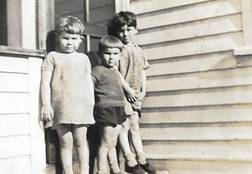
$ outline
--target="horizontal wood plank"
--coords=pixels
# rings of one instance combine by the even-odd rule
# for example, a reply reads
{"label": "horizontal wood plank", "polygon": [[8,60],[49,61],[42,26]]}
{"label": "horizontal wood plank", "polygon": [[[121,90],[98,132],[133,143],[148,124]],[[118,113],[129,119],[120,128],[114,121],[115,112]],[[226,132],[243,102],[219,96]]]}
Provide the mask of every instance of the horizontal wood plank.
{"label": "horizontal wood plank", "polygon": [[150,67],[147,71],[147,76],[151,76],[166,75],[173,74],[188,73],[204,71],[223,69],[230,68],[235,68],[237,64],[237,60],[235,56],[233,55],[232,51],[228,51],[226,52],[222,52],[209,54],[205,54],[190,56],[186,56],[185,58],[171,59],[166,59],[158,61],[154,61],[154,62],[150,61],[151,66]]}
{"label": "horizontal wood plank", "polygon": [[[252,83],[252,78],[250,75],[252,72],[252,68],[250,67],[246,67],[248,68],[232,69],[210,71],[194,73],[190,73],[177,75],[166,76],[162,77],[153,77],[148,79],[147,82],[147,91],[151,92],[158,91],[165,91],[178,90],[193,89],[208,88],[225,87],[236,86],[251,85]],[[189,61],[187,65],[189,68]],[[197,62],[196,65],[198,65]],[[194,65],[191,66],[194,67]]]}
{"label": "horizontal wood plank", "polygon": [[[138,18],[138,25],[139,29],[143,29],[156,27],[161,26],[170,25],[188,22],[210,18],[227,15],[236,14],[241,12],[241,4],[240,0],[228,0],[230,1],[223,0],[219,0],[217,1],[211,1],[204,3],[192,6],[188,6],[187,8],[182,8],[174,10],[169,10],[153,13],[148,15],[140,16]],[[153,22],[148,22],[151,21]]]}
{"label": "horizontal wood plank", "polygon": [[0,82],[1,80],[0,87],[0,91],[17,92],[28,92],[28,74],[8,73],[4,73],[0,72]]}
{"label": "horizontal wood plank", "polygon": [[241,17],[240,13],[235,15],[225,16],[216,18],[199,21],[193,22],[177,25],[173,25],[165,27],[148,30],[141,32],[141,29],[137,36],[137,43],[141,45],[145,45],[150,44],[170,41],[174,41],[205,36],[213,35],[237,31],[241,31],[242,26],[241,21]]}
{"label": "horizontal wood plank", "polygon": [[195,140],[193,141],[200,140],[251,140],[252,138],[252,129],[251,125],[247,125],[233,126],[235,125],[225,126],[221,125],[217,126],[206,126],[194,127],[188,126],[184,125],[186,126],[176,127],[167,127],[163,128],[159,127],[156,128],[144,127],[141,128],[141,136],[143,140],[152,140],[156,141],[161,140],[159,141],[170,140],[168,141],[175,140],[190,141]]}
{"label": "horizontal wood plank", "polygon": [[22,156],[13,158],[5,159],[0,159],[0,173],[5,174],[17,174],[21,172],[19,171],[23,171],[20,173],[26,174],[30,174],[31,172],[31,163],[30,156],[26,155],[27,156]]}
{"label": "horizontal wood plank", "polygon": [[209,1],[211,0],[178,0],[180,1],[174,0],[165,1],[163,0],[157,0],[153,1],[135,1],[131,2],[130,6],[130,10],[139,15],[143,13],[145,13],[162,10],[167,9],[184,6],[187,5],[195,5],[193,4],[200,3]]}
{"label": "horizontal wood plank", "polygon": [[1,129],[0,130],[0,137],[3,136],[9,136],[16,135],[29,134],[30,132],[30,116],[27,114],[1,114],[0,117],[1,120],[0,125]]}
{"label": "horizontal wood plank", "polygon": [[247,162],[227,161],[218,161],[200,160],[194,159],[196,160],[176,160],[178,159],[160,160],[158,159],[156,160],[148,156],[150,163],[154,165],[157,168],[161,170],[167,170],[171,173],[182,174],[240,174],[250,174],[252,170],[252,164],[251,162]]}
{"label": "horizontal wood plank", "polygon": [[251,86],[249,87],[236,87],[213,89],[206,90],[184,91],[174,92],[164,93],[160,93],[158,92],[154,94],[149,94],[144,101],[143,105],[147,108],[150,107],[172,107],[195,106],[199,106],[216,105],[233,104],[252,103],[252,88]]}
{"label": "horizontal wood plank", "polygon": [[221,106],[209,107],[183,108],[175,109],[163,108],[143,110],[143,115],[141,118],[141,124],[161,124],[178,123],[176,124],[183,123],[214,123],[237,122],[252,122],[252,106],[250,105],[237,105],[235,106]]}
{"label": "horizontal wood plank", "polygon": [[0,147],[1,151],[0,155],[0,159],[5,158],[13,158],[21,156],[25,156],[30,155],[30,139],[28,135],[24,135],[22,136],[18,136],[4,137],[0,137]]}
{"label": "horizontal wood plank", "polygon": [[7,56],[0,56],[0,71],[3,72],[13,72],[24,73],[28,73],[28,59],[15,57]]}
{"label": "horizontal wood plank", "polygon": [[172,58],[184,56],[200,54],[207,53],[232,50],[236,47],[240,47],[243,43],[242,34],[241,32],[236,32],[234,33],[225,34],[213,36],[194,39],[191,39],[183,41],[167,43],[157,44],[150,46],[142,46],[142,47],[148,56],[149,60],[155,59],[159,59]]}
{"label": "horizontal wood plank", "polygon": [[[194,159],[221,160],[226,161],[224,160],[243,161],[252,161],[252,141],[222,141],[224,142],[218,141],[211,141],[213,142],[205,141],[207,142],[201,141],[194,141],[192,142],[152,142],[144,144],[144,152],[149,156],[157,156],[158,158],[171,159],[181,159],[187,160]],[[155,149],[155,151],[152,150]]]}
{"label": "horizontal wood plank", "polygon": [[28,113],[29,111],[29,103],[28,105],[29,99],[29,94],[27,93],[0,93],[0,114],[9,113]]}

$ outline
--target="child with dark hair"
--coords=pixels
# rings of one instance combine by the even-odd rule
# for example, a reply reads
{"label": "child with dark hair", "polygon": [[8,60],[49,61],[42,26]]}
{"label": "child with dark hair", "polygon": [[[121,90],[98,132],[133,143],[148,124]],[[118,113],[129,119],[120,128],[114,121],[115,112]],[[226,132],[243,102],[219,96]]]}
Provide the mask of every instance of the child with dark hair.
{"label": "child with dark hair", "polygon": [[[126,160],[126,166],[125,170],[130,173],[142,173],[138,165],[147,172],[151,174],[155,174],[156,170],[147,161],[143,149],[142,141],[140,135],[139,120],[141,116],[141,110],[142,102],[146,94],[146,75],[145,70],[149,68],[149,64],[143,51],[135,42],[135,36],[137,33],[137,24],[136,15],[129,11],[121,11],[116,15],[109,21],[107,30],[108,34],[112,35],[118,38],[122,41],[124,45],[123,50],[123,56],[119,63],[119,70],[127,83],[131,86],[130,87],[137,91],[138,96],[135,100],[126,94],[127,99],[133,110],[134,111],[128,113],[129,124],[123,127],[121,131],[119,136],[120,140],[120,144],[124,153]],[[136,153],[137,162],[130,148],[128,137],[128,132],[130,132],[130,136],[132,144]]]}

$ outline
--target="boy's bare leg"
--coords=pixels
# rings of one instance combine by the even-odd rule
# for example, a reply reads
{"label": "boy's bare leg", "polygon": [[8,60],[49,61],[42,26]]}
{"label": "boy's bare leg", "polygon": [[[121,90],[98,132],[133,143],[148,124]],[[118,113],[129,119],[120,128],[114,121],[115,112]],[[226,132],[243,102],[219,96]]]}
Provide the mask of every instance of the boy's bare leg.
{"label": "boy's bare leg", "polygon": [[130,127],[131,137],[132,143],[136,153],[138,162],[140,165],[142,169],[143,169],[150,174],[156,174],[156,169],[146,161],[146,158],[144,153],[143,148],[142,140],[140,134],[139,120],[139,116],[137,112],[134,112],[134,114],[130,116]]}
{"label": "boy's bare leg", "polygon": [[100,127],[101,135],[101,142],[100,146],[98,150],[97,160],[98,160],[97,167],[98,165],[98,174],[108,174],[109,172],[107,166],[107,158],[109,150],[111,146],[111,142],[113,141],[113,127],[110,126]]}
{"label": "boy's bare leg", "polygon": [[116,148],[115,148],[117,141],[117,139],[119,135],[121,129],[121,125],[116,125],[118,126],[114,127],[113,132],[113,142],[111,143],[112,147],[109,149],[108,156],[110,166],[114,174],[115,173],[120,173],[120,170],[117,157]]}
{"label": "boy's bare leg", "polygon": [[73,138],[72,133],[70,127],[63,127],[63,126],[57,129],[57,133],[59,138],[60,148],[61,160],[63,168],[64,174],[75,174],[73,173],[72,158],[72,154],[73,142]]}
{"label": "boy's bare leg", "polygon": [[88,143],[86,137],[87,131],[87,127],[83,126],[75,126],[73,132],[73,136],[75,143],[76,148],[79,160],[80,168],[80,173],[78,174],[88,174],[89,172],[89,152]]}
{"label": "boy's bare leg", "polygon": [[129,120],[127,117],[127,120],[122,124],[122,128],[119,135],[119,140],[121,148],[126,159],[126,164],[127,162],[128,166],[133,166],[137,165],[137,160],[136,162],[135,156],[132,152],[130,146],[128,137],[129,125]]}
{"label": "boy's bare leg", "polygon": [[145,164],[146,162],[145,154],[144,154],[142,141],[140,133],[139,121],[139,117],[137,112],[134,112],[129,118],[130,128],[129,128],[130,130],[132,142],[134,148],[137,156],[138,162],[141,164]]}

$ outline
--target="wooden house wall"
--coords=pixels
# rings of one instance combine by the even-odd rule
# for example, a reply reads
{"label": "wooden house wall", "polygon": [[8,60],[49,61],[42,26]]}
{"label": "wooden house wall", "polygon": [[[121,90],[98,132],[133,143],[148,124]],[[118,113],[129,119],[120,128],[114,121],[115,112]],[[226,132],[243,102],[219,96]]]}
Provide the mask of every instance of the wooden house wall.
{"label": "wooden house wall", "polygon": [[241,0],[181,0],[177,1],[155,0],[137,0],[131,2],[130,9],[137,14],[139,31],[137,40],[148,56],[151,67],[148,71],[147,96],[144,102],[144,113],[141,124],[142,137],[144,141],[144,147],[148,158],[161,170],[168,169],[171,174],[194,174],[198,173],[219,174],[249,174],[252,170],[252,89],[252,67],[245,64],[241,67],[233,50],[244,45]]}

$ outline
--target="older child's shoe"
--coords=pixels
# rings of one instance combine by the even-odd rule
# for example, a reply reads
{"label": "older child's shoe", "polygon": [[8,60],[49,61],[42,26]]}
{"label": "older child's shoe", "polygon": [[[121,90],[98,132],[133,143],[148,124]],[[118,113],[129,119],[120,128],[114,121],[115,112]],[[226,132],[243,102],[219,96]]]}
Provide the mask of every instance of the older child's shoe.
{"label": "older child's shoe", "polygon": [[150,165],[151,164],[147,162],[144,164],[140,164],[141,168],[145,170],[147,173],[152,174],[156,174],[157,173],[155,168],[154,167]]}
{"label": "older child's shoe", "polygon": [[129,173],[136,174],[144,174],[145,172],[138,164],[136,165],[132,167],[131,167],[127,165],[125,165],[125,171]]}

